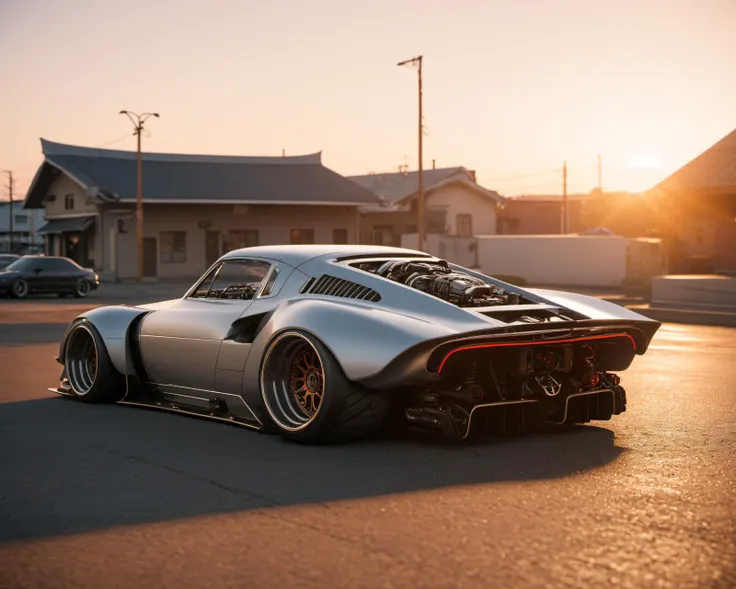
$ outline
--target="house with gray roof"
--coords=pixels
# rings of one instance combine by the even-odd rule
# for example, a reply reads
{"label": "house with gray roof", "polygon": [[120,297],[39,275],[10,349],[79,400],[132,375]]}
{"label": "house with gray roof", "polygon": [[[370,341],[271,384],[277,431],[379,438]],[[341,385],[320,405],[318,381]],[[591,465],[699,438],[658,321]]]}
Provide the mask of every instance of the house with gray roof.
{"label": "house with gray roof", "polygon": [[[497,214],[505,199],[496,192],[485,188],[477,183],[474,171],[461,167],[424,169],[422,176],[426,207],[426,220],[428,233],[439,233],[463,237],[496,234]],[[401,234],[416,233],[417,219],[418,171],[406,171],[395,173],[380,173],[348,177],[355,183],[377,195],[382,203],[361,206],[364,239],[372,243],[391,245],[401,245]]]}
{"label": "house with gray roof", "polygon": [[704,272],[715,271],[736,272],[736,129],[656,185],[649,193],[662,204],[661,209],[666,212],[667,218],[665,239],[668,244],[671,270],[678,272]]}
{"label": "house with gray roof", "polygon": [[[144,153],[142,159],[144,226],[144,276],[168,278],[197,276],[224,252],[241,247],[290,243],[359,243],[359,207],[381,204],[376,194],[323,166],[320,153],[286,157],[242,157]],[[46,249],[49,254],[67,256],[100,272],[103,278],[124,279],[137,277],[136,188],[136,154],[132,152],[65,145],[41,139],[44,161],[38,169],[26,196],[24,208],[44,208],[46,224],[37,231],[46,236]]]}

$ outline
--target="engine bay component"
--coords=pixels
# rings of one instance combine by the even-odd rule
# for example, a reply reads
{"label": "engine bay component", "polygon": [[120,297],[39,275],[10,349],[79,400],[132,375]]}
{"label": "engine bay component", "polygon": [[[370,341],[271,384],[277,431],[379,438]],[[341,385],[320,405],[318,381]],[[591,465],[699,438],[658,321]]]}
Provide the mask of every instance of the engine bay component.
{"label": "engine bay component", "polygon": [[487,284],[482,280],[463,272],[454,271],[447,266],[446,262],[432,262],[397,260],[390,260],[377,267],[368,270],[381,276],[434,296],[461,307],[477,307],[519,304],[521,297],[517,294],[508,292],[499,287]]}

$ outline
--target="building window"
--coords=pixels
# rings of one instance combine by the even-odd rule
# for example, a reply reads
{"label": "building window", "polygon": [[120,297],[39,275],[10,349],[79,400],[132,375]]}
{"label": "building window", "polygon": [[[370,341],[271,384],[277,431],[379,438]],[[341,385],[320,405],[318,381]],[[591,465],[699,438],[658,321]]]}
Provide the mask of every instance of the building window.
{"label": "building window", "polygon": [[73,210],[74,208],[74,195],[72,194],[69,194],[65,195],[65,209],[68,210]]}
{"label": "building window", "polygon": [[348,230],[343,228],[334,228],[333,231],[333,244],[348,244]]}
{"label": "building window", "polygon": [[27,223],[28,217],[24,215],[16,215],[18,214],[14,215],[14,223],[17,225],[24,225]]}
{"label": "building window", "polygon": [[290,244],[314,244],[314,229],[292,229],[290,232]]}
{"label": "building window", "polygon": [[170,232],[160,232],[160,258],[162,263],[186,263],[186,232],[182,231],[172,231]]}
{"label": "building window", "polygon": [[456,219],[456,235],[463,237],[470,237],[473,235],[472,226],[472,216],[469,214],[457,214]]}
{"label": "building window", "polygon": [[237,249],[256,246],[259,244],[259,234],[258,230],[231,230],[223,235],[223,246],[224,252],[228,252]]}

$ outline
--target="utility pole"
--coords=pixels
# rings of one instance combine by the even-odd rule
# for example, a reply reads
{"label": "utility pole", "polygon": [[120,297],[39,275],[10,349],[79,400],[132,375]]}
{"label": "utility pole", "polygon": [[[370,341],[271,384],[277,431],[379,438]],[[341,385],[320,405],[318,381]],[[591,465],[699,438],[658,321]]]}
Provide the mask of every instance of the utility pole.
{"label": "utility pole", "polygon": [[7,186],[9,193],[9,210],[8,214],[9,218],[9,240],[8,253],[13,253],[14,232],[14,228],[13,197],[13,172],[9,170],[4,171],[8,174],[9,182]]}
{"label": "utility pole", "polygon": [[598,155],[597,158],[598,181],[598,189],[601,193],[602,191],[602,160],[601,155]]}
{"label": "utility pole", "polygon": [[566,235],[569,231],[569,219],[568,210],[567,187],[567,165],[566,160],[563,164],[562,172],[563,174],[563,185],[562,208],[562,216],[561,223],[562,229],[561,233]]}
{"label": "utility pole", "polygon": [[134,133],[137,137],[137,243],[138,265],[138,282],[142,284],[143,278],[143,213],[142,190],[142,166],[141,137],[145,121],[152,116],[158,118],[159,113],[146,113],[138,114],[131,111],[121,110],[119,114],[125,114],[130,119],[134,126]]}
{"label": "utility pole", "polygon": [[413,65],[418,65],[418,181],[417,204],[418,221],[417,225],[418,241],[418,249],[422,250],[424,246],[425,222],[424,207],[423,174],[423,102],[422,79],[422,72],[423,56],[422,55],[400,62],[396,66]]}

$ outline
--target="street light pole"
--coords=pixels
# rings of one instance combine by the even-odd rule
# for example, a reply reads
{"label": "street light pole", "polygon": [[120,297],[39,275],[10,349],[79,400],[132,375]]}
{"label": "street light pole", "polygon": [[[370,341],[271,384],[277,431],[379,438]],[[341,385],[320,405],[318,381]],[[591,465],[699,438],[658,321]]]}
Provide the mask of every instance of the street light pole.
{"label": "street light pole", "polygon": [[418,249],[422,250],[424,246],[425,225],[423,179],[423,102],[422,79],[422,72],[423,56],[421,55],[411,59],[400,62],[396,66],[414,65],[418,65],[418,187],[417,206],[418,222],[417,226],[418,240]]}
{"label": "street light pole", "polygon": [[137,211],[136,215],[137,225],[137,246],[138,268],[138,281],[140,284],[143,280],[143,213],[142,190],[142,166],[141,137],[145,121],[152,116],[158,118],[159,113],[146,113],[138,114],[134,112],[125,110],[121,110],[119,114],[125,114],[130,119],[134,126],[134,133],[137,137]]}

